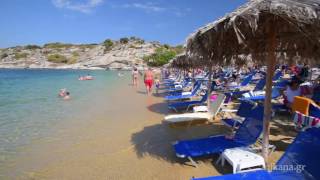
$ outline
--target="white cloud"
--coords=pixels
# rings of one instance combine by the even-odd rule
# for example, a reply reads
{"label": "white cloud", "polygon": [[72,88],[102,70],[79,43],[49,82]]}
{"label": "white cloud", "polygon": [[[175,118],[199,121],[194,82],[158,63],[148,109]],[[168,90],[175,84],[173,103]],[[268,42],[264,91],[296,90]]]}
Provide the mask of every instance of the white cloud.
{"label": "white cloud", "polygon": [[146,12],[160,13],[161,12],[167,12],[174,15],[178,17],[183,17],[191,11],[191,8],[181,9],[182,8],[170,7],[165,7],[158,4],[152,2],[142,3],[135,2],[133,3],[128,3],[120,5],[115,5],[117,4],[110,5],[114,8],[133,8],[142,10]]}
{"label": "white cloud", "polygon": [[71,10],[78,11],[84,13],[88,13],[92,12],[92,9],[98,6],[103,3],[104,0],[87,0],[84,2],[77,3],[73,1],[76,1],[74,0],[52,0],[53,5],[58,8],[62,8]]}
{"label": "white cloud", "polygon": [[124,4],[123,7],[126,8],[133,8],[142,9],[149,12],[161,12],[166,10],[166,8],[158,6],[153,3],[152,3],[148,2],[150,3],[146,3],[144,4],[140,3]]}

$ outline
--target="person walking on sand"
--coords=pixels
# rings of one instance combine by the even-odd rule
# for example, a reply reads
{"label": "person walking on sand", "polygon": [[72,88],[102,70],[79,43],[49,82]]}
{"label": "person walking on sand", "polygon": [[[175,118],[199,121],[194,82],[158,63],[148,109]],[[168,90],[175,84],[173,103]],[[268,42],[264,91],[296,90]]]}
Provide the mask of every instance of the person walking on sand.
{"label": "person walking on sand", "polygon": [[138,86],[138,75],[139,73],[137,68],[135,67],[134,66],[132,73],[132,78],[133,86]]}
{"label": "person walking on sand", "polygon": [[144,75],[144,81],[146,88],[148,96],[149,95],[152,93],[153,77],[153,73],[151,69],[152,68],[148,68]]}

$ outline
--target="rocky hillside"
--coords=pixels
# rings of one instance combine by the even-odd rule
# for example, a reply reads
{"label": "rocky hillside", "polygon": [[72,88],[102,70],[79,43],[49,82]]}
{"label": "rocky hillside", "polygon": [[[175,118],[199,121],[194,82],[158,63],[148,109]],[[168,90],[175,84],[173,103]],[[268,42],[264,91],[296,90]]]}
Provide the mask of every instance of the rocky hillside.
{"label": "rocky hillside", "polygon": [[131,38],[123,38],[118,41],[107,40],[100,44],[83,44],[79,45],[56,43],[45,44],[44,46],[40,47],[35,45],[19,46],[11,48],[0,49],[0,68],[41,68],[64,69],[120,69],[129,69],[133,66],[143,67],[146,66],[145,57],[150,57],[159,49],[164,48],[171,48],[166,45],[162,45],[157,42],[146,42],[138,38],[133,37]]}

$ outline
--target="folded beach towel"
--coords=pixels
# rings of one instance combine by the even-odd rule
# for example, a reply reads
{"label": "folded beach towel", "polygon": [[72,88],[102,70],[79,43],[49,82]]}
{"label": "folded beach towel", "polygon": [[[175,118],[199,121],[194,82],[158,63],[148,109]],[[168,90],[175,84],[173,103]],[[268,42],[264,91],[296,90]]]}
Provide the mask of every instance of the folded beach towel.
{"label": "folded beach towel", "polygon": [[292,111],[295,112],[297,111],[303,114],[308,116],[309,114],[309,106],[313,101],[311,99],[299,96],[295,96],[294,99],[294,100],[292,104]]}

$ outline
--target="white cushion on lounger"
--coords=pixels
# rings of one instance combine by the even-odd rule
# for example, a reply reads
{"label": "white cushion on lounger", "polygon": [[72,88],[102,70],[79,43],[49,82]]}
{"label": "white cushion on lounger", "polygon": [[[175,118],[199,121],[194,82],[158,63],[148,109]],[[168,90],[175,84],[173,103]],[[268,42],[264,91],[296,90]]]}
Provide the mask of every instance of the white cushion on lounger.
{"label": "white cushion on lounger", "polygon": [[164,121],[172,123],[183,122],[197,120],[203,119],[208,120],[210,120],[210,114],[208,113],[185,113],[187,114],[170,115],[166,116],[164,119]]}
{"label": "white cushion on lounger", "polygon": [[191,95],[193,93],[191,92],[182,92],[183,97],[185,95]]}
{"label": "white cushion on lounger", "polygon": [[177,88],[182,89],[182,85],[175,85],[175,88],[177,89],[179,89]]}
{"label": "white cushion on lounger", "polygon": [[206,106],[197,106],[193,107],[193,112],[208,112],[208,107]]}
{"label": "white cushion on lounger", "polygon": [[265,91],[251,91],[247,93],[244,93],[242,96],[246,98],[254,97],[257,96],[261,96],[265,95]]}

